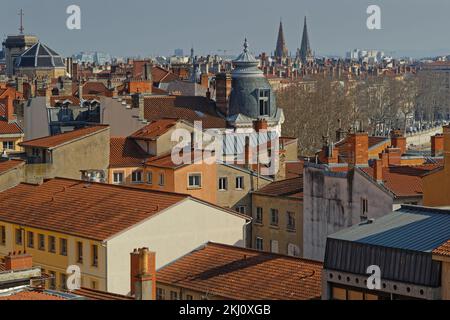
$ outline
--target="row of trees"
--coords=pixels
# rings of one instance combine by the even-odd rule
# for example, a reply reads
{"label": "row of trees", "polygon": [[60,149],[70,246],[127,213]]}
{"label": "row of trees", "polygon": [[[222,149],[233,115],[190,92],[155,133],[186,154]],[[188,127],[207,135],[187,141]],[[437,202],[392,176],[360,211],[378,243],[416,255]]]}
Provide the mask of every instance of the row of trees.
{"label": "row of trees", "polygon": [[422,72],[417,75],[410,75],[406,77],[399,78],[388,76],[371,77],[365,80],[351,81],[338,81],[322,78],[306,82],[299,82],[278,91],[277,96],[277,104],[284,110],[286,121],[283,127],[283,134],[298,137],[300,150],[307,153],[313,152],[322,146],[324,135],[335,141],[335,133],[338,129],[351,130],[366,130],[372,135],[386,136],[391,129],[401,129],[406,132],[412,125],[420,127],[425,123],[433,123],[444,118],[448,117],[450,104],[449,73],[440,73]]}

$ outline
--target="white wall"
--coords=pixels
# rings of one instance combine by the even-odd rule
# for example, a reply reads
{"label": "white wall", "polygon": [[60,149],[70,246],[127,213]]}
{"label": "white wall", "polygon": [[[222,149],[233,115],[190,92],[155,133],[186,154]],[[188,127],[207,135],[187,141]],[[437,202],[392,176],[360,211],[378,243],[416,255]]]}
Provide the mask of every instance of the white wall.
{"label": "white wall", "polygon": [[153,217],[129,230],[118,235],[107,241],[107,291],[122,294],[128,294],[130,290],[130,254],[134,248],[147,247],[152,251],[156,252],[156,259],[157,269],[171,262],[188,253],[209,241],[233,245],[243,246],[243,230],[246,220],[243,218],[190,199],[188,199]]}

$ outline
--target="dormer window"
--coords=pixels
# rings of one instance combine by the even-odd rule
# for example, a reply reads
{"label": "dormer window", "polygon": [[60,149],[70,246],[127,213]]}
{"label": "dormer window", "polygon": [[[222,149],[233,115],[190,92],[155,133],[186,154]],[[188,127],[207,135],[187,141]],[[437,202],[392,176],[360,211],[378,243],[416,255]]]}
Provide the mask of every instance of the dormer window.
{"label": "dormer window", "polygon": [[270,94],[270,90],[268,89],[260,89],[259,92],[259,104],[260,112],[259,110],[260,116],[268,116],[269,114],[269,108]]}

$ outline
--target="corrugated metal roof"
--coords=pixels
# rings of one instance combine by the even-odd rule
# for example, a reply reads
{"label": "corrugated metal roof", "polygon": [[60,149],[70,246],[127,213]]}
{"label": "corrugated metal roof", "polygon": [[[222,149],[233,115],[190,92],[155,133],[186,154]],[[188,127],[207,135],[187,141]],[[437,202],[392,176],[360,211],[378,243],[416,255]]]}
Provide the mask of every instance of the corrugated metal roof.
{"label": "corrugated metal roof", "polygon": [[425,252],[430,252],[450,239],[450,210],[433,209],[429,208],[413,206],[402,206],[402,208],[395,212],[379,219],[370,224],[361,225],[357,225],[332,235],[329,238],[337,239],[362,243],[393,248]]}

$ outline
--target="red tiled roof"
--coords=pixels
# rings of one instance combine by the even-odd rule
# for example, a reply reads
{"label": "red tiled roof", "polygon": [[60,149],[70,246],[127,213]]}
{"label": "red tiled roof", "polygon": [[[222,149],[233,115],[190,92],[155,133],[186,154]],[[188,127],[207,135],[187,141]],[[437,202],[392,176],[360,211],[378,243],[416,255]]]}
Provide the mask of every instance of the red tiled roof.
{"label": "red tiled roof", "polygon": [[47,181],[40,185],[21,184],[17,186],[0,193],[0,201],[2,205],[0,211],[0,221],[18,224],[101,241],[107,239],[119,232],[130,227],[189,197],[179,194],[97,183],[91,183],[68,179],[56,178]]}
{"label": "red tiled roof", "polygon": [[68,143],[102,131],[110,127],[106,125],[96,125],[60,134],[26,141],[19,144],[22,146],[27,147],[50,148],[54,148],[66,143]]}
{"label": "red tiled roof", "polygon": [[88,288],[81,288],[71,292],[71,293],[88,298],[90,300],[135,300],[133,297],[117,294],[106,292]]}
{"label": "red tiled roof", "polygon": [[7,161],[0,161],[0,174],[4,173],[12,169],[16,168],[25,163],[24,161],[20,160],[9,160]]}
{"label": "red tiled roof", "polygon": [[285,167],[285,174],[287,179],[301,176],[303,174],[304,162],[303,160],[299,160],[294,162],[286,162]]}
{"label": "red tiled roof", "polygon": [[151,96],[149,97],[145,97],[144,108],[144,112],[145,118],[149,121],[165,118],[170,118],[183,119],[191,122],[198,121],[202,121],[203,129],[214,128],[226,128],[226,120],[215,113],[215,108],[211,106],[209,101],[206,97],[188,96]]}
{"label": "red tiled roof", "polygon": [[6,107],[2,104],[0,104],[0,135],[5,134],[22,134],[23,132],[22,128],[21,128],[17,122],[13,122],[9,123],[6,119]]}
{"label": "red tiled roof", "polygon": [[[147,166],[151,166],[165,168],[170,168],[175,169],[189,164],[187,164],[181,163],[183,164],[176,164],[172,161],[172,157],[171,153],[169,153],[164,155],[151,157],[152,158],[148,158],[145,164]],[[191,162],[189,162],[193,164],[198,160],[203,160],[203,157],[204,153],[196,152],[193,149],[190,154],[190,158]]]}
{"label": "red tiled roof", "polygon": [[[383,168],[383,185],[387,188],[397,197],[418,196],[422,196],[423,192],[423,185],[422,176],[435,169],[441,165],[438,164],[423,164],[425,165],[413,166],[392,166],[387,168]],[[372,167],[360,168],[373,179],[374,172]]]}
{"label": "red tiled roof", "polygon": [[433,249],[433,254],[449,257],[450,257],[450,240],[448,240],[448,241],[439,247],[434,250]]}
{"label": "red tiled roof", "polygon": [[184,256],[159,270],[157,274],[157,282],[193,290],[221,298],[237,300],[300,300],[319,299],[321,295],[321,281],[322,263],[313,261],[225,245],[212,243],[208,243],[203,247]]}
{"label": "red tiled roof", "polygon": [[44,292],[34,291],[23,291],[7,296],[0,296],[0,300],[57,300],[61,301],[66,299],[62,297],[49,294]]}
{"label": "red tiled roof", "polygon": [[282,196],[287,197],[303,198],[303,176],[299,176],[301,177],[297,177],[273,182],[254,192],[255,194],[282,197]]}
{"label": "red tiled roof", "polygon": [[171,119],[167,118],[169,119],[164,119],[156,120],[147,125],[134,133],[130,137],[135,139],[144,140],[154,140],[163,134],[167,132],[171,128],[176,125],[179,119]]}
{"label": "red tiled roof", "polygon": [[110,139],[110,160],[109,167],[135,167],[142,166],[145,161],[149,156],[143,151],[135,141],[129,138],[118,137],[114,137]]}

